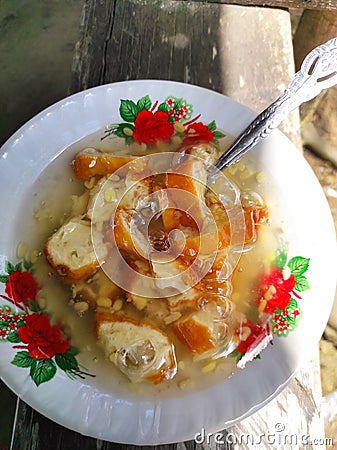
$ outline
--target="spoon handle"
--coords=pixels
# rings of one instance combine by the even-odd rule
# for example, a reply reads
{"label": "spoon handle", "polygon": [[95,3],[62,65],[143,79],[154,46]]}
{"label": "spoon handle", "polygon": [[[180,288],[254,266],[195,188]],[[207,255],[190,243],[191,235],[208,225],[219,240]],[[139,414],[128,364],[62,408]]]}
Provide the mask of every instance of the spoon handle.
{"label": "spoon handle", "polygon": [[220,170],[227,168],[264,138],[283,121],[290,112],[302,104],[314,98],[324,89],[334,86],[337,82],[337,38],[334,38],[314,49],[305,57],[300,69],[294,76],[287,88],[280,97],[276,100],[254,119],[240,135],[227,151],[219,158],[215,165]]}

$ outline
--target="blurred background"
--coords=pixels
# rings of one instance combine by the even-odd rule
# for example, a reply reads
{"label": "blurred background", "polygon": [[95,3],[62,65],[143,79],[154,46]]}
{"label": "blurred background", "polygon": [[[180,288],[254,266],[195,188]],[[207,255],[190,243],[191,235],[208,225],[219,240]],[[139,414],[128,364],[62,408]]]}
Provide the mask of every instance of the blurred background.
{"label": "blurred background", "polygon": [[[78,32],[84,0],[0,0],[0,146],[4,143],[16,130],[34,115],[67,95],[71,77],[72,60]],[[337,87],[301,109],[301,124],[304,155],[316,174],[328,199],[336,225],[337,221]],[[317,11],[304,11],[294,10],[292,16],[295,56],[295,60],[298,66],[307,52],[316,45],[321,44],[333,36],[337,36],[337,12],[327,11],[323,14]],[[335,305],[320,343],[321,376],[323,396],[337,390],[337,301]],[[10,444],[11,429],[15,413],[16,397],[0,380],[0,450],[8,449]],[[335,436],[337,449],[337,420],[327,424],[326,436]]]}

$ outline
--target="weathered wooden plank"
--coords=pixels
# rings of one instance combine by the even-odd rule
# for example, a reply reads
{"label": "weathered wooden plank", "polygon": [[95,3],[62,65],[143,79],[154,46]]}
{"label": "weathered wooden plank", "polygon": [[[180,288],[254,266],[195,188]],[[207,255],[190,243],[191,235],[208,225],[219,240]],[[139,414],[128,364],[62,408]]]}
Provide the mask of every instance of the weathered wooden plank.
{"label": "weathered wooden plank", "polygon": [[124,0],[118,3],[115,12],[115,25],[107,46],[105,81],[119,79],[152,78],[178,80],[219,90],[223,89],[221,77],[221,61],[219,55],[219,30],[222,10],[224,6],[213,4],[154,0],[150,4],[143,1]]}
{"label": "weathered wooden plank", "polygon": [[[273,448],[281,448],[285,450],[302,450],[303,448],[323,450],[324,428],[323,420],[320,416],[320,382],[318,358],[316,354],[300,372],[283,392],[261,410],[238,424],[220,432],[219,435],[200,436],[199,442],[191,441],[166,445],[150,446],[136,446],[110,443],[88,437],[62,427],[41,415],[21,401],[18,406],[11,450],[53,450],[57,449],[68,450],[157,450],[250,450],[255,447],[264,450],[269,450]],[[316,440],[317,445],[308,445]]]}
{"label": "weathered wooden plank", "polygon": [[[80,43],[77,47],[74,61],[71,93],[94,86],[115,81],[131,79],[168,79],[195,84],[224,93],[259,113],[274,100],[286,87],[294,70],[292,53],[291,26],[288,12],[266,8],[257,9],[211,3],[189,2],[182,0],[150,0],[134,0],[114,1],[114,7],[107,11],[106,2],[101,5],[98,1],[86,2],[80,36]],[[282,130],[300,147],[298,114],[293,114],[282,126]],[[89,27],[99,25],[94,41]],[[248,45],[242,43],[242,35]],[[101,67],[97,67],[98,61],[102,62]]]}
{"label": "weathered wooden plank", "polygon": [[[127,79],[146,78],[171,79],[196,84],[230,94],[234,91],[239,95],[238,102],[249,95],[247,106],[254,107],[258,111],[275,98],[275,79],[282,80],[281,90],[289,79],[293,69],[291,34],[289,15],[284,11],[274,11],[270,9],[257,9],[216,4],[170,0],[165,1],[159,0],[128,0],[101,3],[96,0],[85,3],[79,43],[76,48],[73,69],[71,93],[100,84]],[[257,103],[251,100],[260,89],[264,90]],[[250,76],[250,83],[242,86],[242,73],[246,78]],[[244,34],[245,43],[249,43],[249,50],[241,39]],[[250,84],[256,82],[259,86]]]}
{"label": "weathered wooden plank", "polygon": [[[220,10],[224,6],[207,4],[154,0],[148,2],[141,0],[114,1],[109,11],[97,1],[85,3],[83,22],[80,33],[80,43],[76,48],[71,89],[72,93],[96,85],[120,80],[146,78],[169,79],[194,83],[213,88],[221,86],[220,80],[215,76],[220,73],[219,58],[212,56],[217,51]],[[92,23],[101,25],[98,34],[92,41],[93,33],[86,28]],[[101,66],[98,70],[92,60],[101,62]],[[113,16],[113,28],[109,21]],[[209,80],[211,76],[215,78],[213,82]]]}
{"label": "weathered wooden plank", "polygon": [[321,416],[321,403],[322,399],[321,392],[318,346],[311,359],[304,365],[284,391],[258,412],[233,427],[226,430],[232,438],[232,442],[236,443],[235,450],[249,450],[256,448],[263,450],[277,449],[288,450],[325,450],[324,439],[324,423]]}
{"label": "weathered wooden plank", "polygon": [[105,64],[106,43],[111,32],[111,28],[114,18],[114,11],[116,0],[106,1],[93,0],[84,2],[79,28],[79,38],[76,45],[74,53],[72,76],[70,91],[75,92],[88,87],[99,85],[103,83],[103,75]]}
{"label": "weathered wooden plank", "polygon": [[84,436],[80,434],[65,428],[48,419],[35,411],[23,402],[20,401],[16,418],[15,429],[12,442],[11,450],[54,450],[58,449],[67,450],[74,450],[78,449],[83,450],[146,450],[233,450],[231,443],[226,443],[227,432],[222,432],[222,438],[224,444],[216,442],[211,438],[207,441],[202,442],[188,441],[180,443],[154,446],[136,446],[112,443]]}
{"label": "weathered wooden plank", "polygon": [[266,7],[285,8],[289,9],[296,8],[300,9],[331,10],[337,10],[337,5],[335,0],[192,0],[195,1],[213,3],[229,4],[233,5],[252,6]]}

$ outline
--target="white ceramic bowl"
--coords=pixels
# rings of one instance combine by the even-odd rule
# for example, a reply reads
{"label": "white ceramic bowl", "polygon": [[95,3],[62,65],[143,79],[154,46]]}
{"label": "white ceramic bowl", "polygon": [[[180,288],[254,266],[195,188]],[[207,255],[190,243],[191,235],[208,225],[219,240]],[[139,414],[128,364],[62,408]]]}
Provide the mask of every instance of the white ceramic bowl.
{"label": "white ceramic bowl", "polygon": [[[310,266],[307,274],[311,289],[304,292],[301,304],[303,315],[296,330],[285,337],[275,337],[273,346],[264,350],[262,358],[249,363],[245,369],[209,388],[194,392],[180,391],[169,396],[160,394],[139,396],[136,392],[126,392],[89,360],[78,356],[80,362],[84,362],[88,371],[96,374],[95,378],[88,377],[71,380],[62,370],[58,370],[51,380],[36,387],[29,374],[29,369],[15,366],[11,362],[18,351],[13,343],[6,341],[1,344],[0,374],[5,383],[26,402],[41,413],[64,426],[84,434],[109,441],[143,445],[176,442],[191,439],[203,428],[208,432],[222,429],[255,412],[279,393],[289,381],[300,364],[308,357],[318,341],[325,326],[332,303],[336,280],[335,233],[329,208],[317,179],[299,152],[283,134],[276,131],[250,153],[249,158],[257,159],[271,176],[274,202],[274,207],[280,211],[287,234],[289,256],[302,255],[310,258]],[[67,98],[44,110],[16,132],[1,148],[0,161],[0,224],[0,274],[6,273],[5,261],[17,262],[16,250],[21,237],[17,235],[19,224],[27,219],[22,216],[22,200],[45,168],[72,144],[113,122],[120,122],[119,109],[120,99],[138,99],[148,94],[152,101],[162,101],[171,95],[185,98],[205,124],[215,120],[218,128],[235,137],[254,118],[254,113],[224,96],[195,86],[175,82],[146,80],[122,82],[90,89]],[[8,303],[3,299],[0,306]]]}

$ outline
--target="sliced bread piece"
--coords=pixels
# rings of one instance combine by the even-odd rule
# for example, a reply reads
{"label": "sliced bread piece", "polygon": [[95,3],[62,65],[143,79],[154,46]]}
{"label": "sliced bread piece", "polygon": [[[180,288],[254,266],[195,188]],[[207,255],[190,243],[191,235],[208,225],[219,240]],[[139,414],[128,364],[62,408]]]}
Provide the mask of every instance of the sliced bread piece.
{"label": "sliced bread piece", "polygon": [[147,381],[156,384],[173,378],[177,371],[177,367],[174,347],[170,337],[161,330],[145,322],[139,322],[109,313],[97,313],[95,316],[96,330],[98,342],[103,348],[106,355],[118,368],[123,373],[134,383],[143,381]]}
{"label": "sliced bread piece", "polygon": [[99,268],[100,262],[107,256],[107,249],[103,242],[99,245],[93,246],[91,235],[91,225],[89,221],[83,220],[79,216],[71,219],[62,226],[50,237],[45,246],[44,251],[47,259],[50,264],[58,273],[63,281],[67,283],[73,283],[86,278],[93,274]]}

